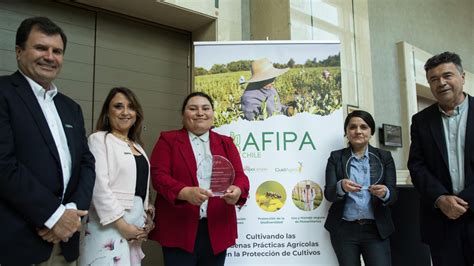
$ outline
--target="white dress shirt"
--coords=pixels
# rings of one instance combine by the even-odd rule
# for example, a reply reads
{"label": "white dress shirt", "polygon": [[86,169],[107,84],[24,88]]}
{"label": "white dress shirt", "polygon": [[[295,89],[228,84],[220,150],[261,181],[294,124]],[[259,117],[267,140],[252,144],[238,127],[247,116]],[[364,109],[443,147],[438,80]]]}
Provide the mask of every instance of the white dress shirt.
{"label": "white dress shirt", "polygon": [[444,133],[448,155],[448,164],[452,183],[453,193],[457,196],[465,187],[465,168],[464,159],[466,132],[469,103],[467,94],[464,100],[460,105],[455,107],[452,115],[449,115],[439,107],[441,114],[443,125]]}
{"label": "white dress shirt", "polygon": [[[197,169],[197,176],[199,184],[199,187],[206,189],[210,189],[210,180],[212,172],[212,155],[210,150],[209,135],[209,131],[208,131],[200,136],[198,136],[188,131],[189,139],[190,137],[191,144],[196,161]],[[206,199],[200,206],[200,218],[207,218],[207,210],[208,202]]]}
{"label": "white dress shirt", "polygon": [[[34,94],[42,110],[55,143],[59,154],[63,178],[63,193],[62,198],[64,198],[64,194],[71,176],[72,162],[67,140],[61,120],[53,100],[58,92],[57,87],[52,83],[48,92],[40,85],[30,78],[25,75],[20,71],[20,72],[26,79],[31,87]],[[69,203],[65,205],[61,204],[49,219],[45,222],[45,226],[51,229],[57,222],[64,213],[66,209],[77,209],[76,203]]]}

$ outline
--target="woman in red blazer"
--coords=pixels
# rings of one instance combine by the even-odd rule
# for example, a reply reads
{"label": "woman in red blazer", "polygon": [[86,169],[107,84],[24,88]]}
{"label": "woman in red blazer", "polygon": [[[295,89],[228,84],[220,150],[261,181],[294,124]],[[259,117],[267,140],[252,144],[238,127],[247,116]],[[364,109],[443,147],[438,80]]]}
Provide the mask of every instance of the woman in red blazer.
{"label": "woman in red blazer", "polygon": [[[157,190],[155,228],[150,234],[150,238],[157,241],[162,245],[165,265],[210,265],[224,265],[227,248],[235,244],[237,236],[237,229],[235,205],[242,206],[248,197],[249,181],[243,170],[240,156],[231,138],[216,133],[211,130],[214,116],[213,101],[206,93],[196,92],[187,96],[182,107],[184,129],[162,132],[151,156],[151,176],[154,188]],[[220,155],[226,157],[233,165],[235,172],[235,178],[233,184],[228,188],[223,196],[214,197],[211,191],[205,188],[204,180],[210,176],[210,172],[198,171],[199,166],[206,157],[211,155]]]}

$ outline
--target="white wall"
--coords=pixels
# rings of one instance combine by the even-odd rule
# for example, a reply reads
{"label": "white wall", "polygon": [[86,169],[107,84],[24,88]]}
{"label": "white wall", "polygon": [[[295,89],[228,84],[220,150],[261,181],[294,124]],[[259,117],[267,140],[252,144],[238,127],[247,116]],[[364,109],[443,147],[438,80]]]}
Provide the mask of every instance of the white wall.
{"label": "white wall", "polygon": [[[402,120],[400,106],[400,74],[398,68],[397,49],[396,42],[405,41],[431,54],[437,54],[447,50],[456,52],[462,57],[464,69],[474,73],[474,1],[469,0],[369,0],[369,19],[372,67],[372,74],[375,110],[374,115],[377,125],[384,123],[402,125]],[[391,150],[394,157],[397,169],[406,169],[406,163],[401,148]],[[404,150],[410,147],[403,147]]]}

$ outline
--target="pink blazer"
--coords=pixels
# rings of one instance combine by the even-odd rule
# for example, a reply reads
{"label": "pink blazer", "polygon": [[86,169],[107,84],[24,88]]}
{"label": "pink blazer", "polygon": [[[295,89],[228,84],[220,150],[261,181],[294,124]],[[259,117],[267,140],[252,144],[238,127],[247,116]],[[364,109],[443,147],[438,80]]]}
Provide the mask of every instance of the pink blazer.
{"label": "pink blazer", "polygon": [[[155,230],[150,233],[149,237],[157,241],[163,246],[181,248],[191,253],[194,249],[195,238],[197,233],[199,220],[199,207],[177,199],[179,191],[187,186],[198,186],[197,173],[197,166],[187,131],[186,129],[162,132],[151,156],[151,176],[153,185],[157,192],[156,205]],[[236,211],[235,206],[226,204],[224,200],[216,197],[209,199],[207,215],[210,240],[215,255],[234,245],[237,237]],[[212,155],[220,155],[225,157],[233,164],[235,171],[235,177],[234,184],[240,188],[242,193],[237,205],[243,205],[248,197],[249,187],[248,177],[244,173],[240,156],[231,138],[210,131],[210,147]]]}
{"label": "pink blazer", "polygon": [[[112,134],[108,134],[104,131],[100,131],[90,135],[88,139],[90,149],[96,160],[95,167],[96,177],[92,200],[92,206],[96,211],[100,219],[101,225],[106,225],[117,220],[124,215],[124,210],[132,208],[135,193],[136,179],[136,164],[135,159],[130,149],[127,144],[116,137]],[[147,188],[147,193],[144,202],[144,210],[148,209],[149,185],[148,181]],[[148,160],[144,150],[136,143],[135,148]]]}

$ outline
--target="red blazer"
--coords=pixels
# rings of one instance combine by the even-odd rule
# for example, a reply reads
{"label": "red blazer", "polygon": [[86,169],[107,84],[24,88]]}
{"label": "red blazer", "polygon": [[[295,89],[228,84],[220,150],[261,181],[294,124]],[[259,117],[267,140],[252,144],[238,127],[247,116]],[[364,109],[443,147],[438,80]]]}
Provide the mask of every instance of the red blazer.
{"label": "red blazer", "polygon": [[[150,161],[151,167],[151,177],[154,188],[157,190],[155,223],[157,228],[149,234],[150,239],[158,241],[163,246],[181,248],[191,253],[193,252],[199,221],[199,206],[195,206],[176,198],[180,190],[187,186],[198,186],[196,161],[186,128],[167,132],[162,132],[158,141],[153,150]],[[237,227],[235,206],[226,204],[223,199],[217,197],[209,199],[207,213],[208,225],[211,244],[215,255],[234,245],[237,237]],[[233,164],[235,171],[235,177],[234,184],[240,188],[242,193],[237,205],[243,205],[248,197],[249,187],[249,181],[243,170],[240,156],[231,138],[210,131],[210,149],[212,154],[226,157]]]}

